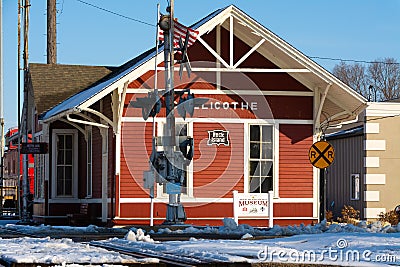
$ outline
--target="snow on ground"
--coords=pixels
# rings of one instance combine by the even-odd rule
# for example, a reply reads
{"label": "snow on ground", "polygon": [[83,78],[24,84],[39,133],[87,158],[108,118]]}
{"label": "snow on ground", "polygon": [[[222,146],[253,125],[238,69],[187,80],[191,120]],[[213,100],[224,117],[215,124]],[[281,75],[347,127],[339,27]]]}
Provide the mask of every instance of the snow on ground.
{"label": "snow on ground", "polygon": [[125,235],[125,239],[129,241],[141,241],[153,243],[154,241],[149,235],[145,235],[145,232],[141,229],[137,229],[136,233],[131,230]]}
{"label": "snow on ground", "polygon": [[290,237],[258,240],[208,240],[191,238],[189,241],[145,242],[135,242],[124,239],[111,239],[104,241],[94,241],[94,243],[99,243],[108,245],[112,247],[128,249],[129,251],[153,253],[153,257],[164,255],[183,255],[188,257],[206,261],[221,262],[247,262],[251,263],[272,261],[277,262],[309,263],[320,264],[331,264],[343,266],[373,266],[400,265],[400,233],[345,233],[333,233],[311,234],[298,235]]}
{"label": "snow on ground", "polygon": [[[224,219],[224,226],[218,227],[207,227],[202,229],[191,227],[181,230],[160,229],[157,234],[178,234],[182,233],[200,236],[204,234],[228,234],[243,235],[241,240],[209,240],[192,238],[188,241],[146,242],[134,242],[128,238],[122,239],[115,238],[104,241],[93,241],[99,243],[113,247],[126,249],[137,252],[149,252],[155,257],[165,255],[182,255],[204,261],[223,262],[247,262],[251,263],[262,262],[281,262],[325,264],[359,266],[387,266],[400,265],[400,224],[394,227],[387,225],[383,225],[379,222],[368,225],[363,221],[357,226],[350,224],[337,224],[327,225],[325,221],[314,226],[307,225],[281,227],[277,225],[270,229],[259,229],[246,225],[236,225],[232,219]],[[143,230],[134,228],[129,232],[134,235],[133,231],[137,231],[137,235],[144,236]],[[269,239],[249,240],[254,236],[272,237]]]}
{"label": "snow on ground", "polygon": [[[393,233],[400,232],[400,222],[397,226],[383,225],[379,221],[368,225],[366,222],[362,221],[356,226],[352,224],[334,224],[328,225],[326,221],[322,221],[322,222],[313,226],[304,224],[284,227],[277,225],[269,229],[255,228],[245,224],[237,225],[232,218],[226,218],[223,220],[224,226],[214,227],[197,228],[191,226],[183,230],[177,230],[173,231],[168,228],[162,228],[158,230],[157,234],[179,234],[183,233],[188,234],[199,234],[203,233],[208,234],[228,234],[241,235],[250,234],[254,236],[289,236],[303,234],[315,234],[327,232],[329,233],[340,232],[357,232],[364,233],[362,232],[379,233]],[[155,233],[150,230],[150,234]]]}
{"label": "snow on ground", "polygon": [[97,264],[118,264],[144,262],[158,263],[157,259],[150,258],[144,259],[138,259],[115,252],[109,251],[104,249],[91,246],[88,244],[78,243],[74,242],[70,239],[65,238],[61,239],[41,238],[35,238],[23,237],[25,238],[0,239],[0,258],[6,262],[21,263],[55,264],[67,264],[71,263],[80,264],[86,263]]}
{"label": "snow on ground", "polygon": [[[328,225],[324,222],[313,226],[307,225],[281,227],[277,225],[270,229],[253,228],[247,225],[236,225],[232,219],[224,219],[224,226],[196,228],[192,226],[185,229],[173,231],[167,228],[160,229],[157,233],[148,232],[155,235],[172,234],[193,234],[196,238],[192,237],[189,241],[169,241],[163,242],[155,241],[141,229],[132,228],[123,238],[113,238],[102,241],[94,241],[90,244],[100,244],[132,251],[151,253],[151,257],[170,255],[175,258],[186,257],[200,261],[227,262],[284,262],[326,264],[358,266],[400,266],[400,224],[396,226],[383,225],[379,222],[368,225],[362,221],[358,226],[342,224],[336,224]],[[16,239],[0,239],[0,255],[16,261],[25,261],[60,264],[71,261],[76,264],[83,263],[104,264],[111,260],[115,263],[124,264],[125,256],[95,248],[91,246],[73,242],[69,239],[31,238],[18,238]],[[8,224],[0,228],[16,229],[21,232],[33,233],[37,232],[44,233],[54,231],[72,231],[85,233],[95,231],[100,232],[105,230],[94,226],[84,227],[26,226]],[[242,236],[242,240],[228,240],[224,239],[214,240],[201,239],[207,234],[232,234]],[[268,239],[253,239],[252,236],[264,236]]]}

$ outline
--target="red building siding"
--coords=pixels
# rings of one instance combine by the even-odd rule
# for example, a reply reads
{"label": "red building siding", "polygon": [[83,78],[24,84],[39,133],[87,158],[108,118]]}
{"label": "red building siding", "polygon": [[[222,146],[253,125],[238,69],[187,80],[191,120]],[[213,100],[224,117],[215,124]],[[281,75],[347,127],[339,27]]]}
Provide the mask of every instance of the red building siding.
{"label": "red building siding", "polygon": [[[244,139],[243,124],[227,123],[222,124],[218,123],[194,123],[195,156],[193,162],[194,195],[197,197],[211,197],[215,198],[224,197],[232,197],[231,190],[243,190],[243,176],[244,148],[243,141]],[[221,145],[207,145],[208,135],[208,131],[221,130],[229,131],[229,146]]]}
{"label": "red building siding", "polygon": [[[270,124],[277,120],[288,120],[288,124],[279,124],[279,198],[313,198],[313,170],[307,159],[308,150],[312,143],[313,129],[312,125],[289,124],[298,120],[313,121],[313,96],[270,95],[264,93],[269,91],[312,92],[288,73],[253,73],[221,72],[221,89],[240,90],[240,94],[231,93],[201,94],[202,89],[216,90],[216,73],[194,71],[189,79],[185,74],[181,80],[175,71],[175,89],[184,88],[197,89],[196,96],[210,99],[204,105],[195,109],[194,116],[197,120],[192,123],[195,152],[192,164],[193,202],[183,201],[188,219],[187,223],[208,224],[219,225],[222,217],[233,217],[233,203],[216,203],[212,200],[232,198],[232,190],[244,191],[245,163],[246,148],[245,123],[235,120],[243,120],[247,123],[264,123],[260,119],[266,119]],[[148,197],[148,191],[142,188],[142,172],[148,169],[148,159],[151,149],[151,120],[147,122],[123,122],[121,150],[121,159],[120,192],[121,198],[141,198],[139,202]],[[296,220],[296,218],[313,218],[313,203],[276,203],[274,209],[275,217],[286,217],[279,223],[284,224],[311,221],[307,219]],[[129,222],[144,223],[150,216],[149,203],[121,203],[121,218],[127,218]],[[192,67],[216,67],[216,59],[200,42],[196,42],[189,49]],[[275,69],[280,68],[256,51],[240,64],[239,68],[268,68]],[[148,70],[135,81],[129,84],[128,89],[150,89],[154,88],[154,70]],[[221,145],[207,145],[208,131],[223,130],[229,131],[229,146]],[[142,117],[141,110],[129,107],[129,103],[139,97],[144,97],[148,94],[132,94],[132,90],[126,97],[123,116],[136,119]],[[221,57],[228,63],[230,54],[229,32],[221,26]],[[252,48],[234,35],[234,62],[236,62]],[[155,223],[163,221],[165,216],[165,203],[155,203]],[[216,51],[216,29],[201,37]],[[268,226],[268,219],[239,221],[253,225]],[[158,71],[158,88],[164,88],[164,71]],[[157,118],[165,118],[165,112],[163,108]]]}
{"label": "red building siding", "polygon": [[308,151],[313,142],[312,133],[312,125],[281,125],[278,127],[280,128],[279,145],[279,197],[298,198],[309,198],[313,197],[313,168],[308,159]]}
{"label": "red building siding", "polygon": [[148,197],[148,190],[143,189],[143,171],[148,170],[149,168],[149,158],[151,153],[152,135],[152,123],[136,122],[134,123],[123,123],[121,133],[121,158],[120,184],[119,182],[120,190],[120,198],[144,197]]}

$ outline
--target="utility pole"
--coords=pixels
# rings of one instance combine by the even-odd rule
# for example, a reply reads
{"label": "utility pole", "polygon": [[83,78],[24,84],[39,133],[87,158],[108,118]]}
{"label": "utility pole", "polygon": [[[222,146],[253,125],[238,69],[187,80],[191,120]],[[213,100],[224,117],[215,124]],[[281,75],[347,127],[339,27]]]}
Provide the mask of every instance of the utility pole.
{"label": "utility pole", "polygon": [[56,34],[56,0],[47,0],[47,64],[56,64],[57,62],[57,55]]}
{"label": "utility pole", "polygon": [[[23,202],[21,223],[30,223],[30,217],[28,211],[28,197],[30,192],[29,187],[28,172],[29,168],[29,161],[28,154],[23,154],[23,178],[22,185],[23,193],[22,191],[23,197],[22,195]],[[24,77],[25,78],[28,67],[28,60],[29,56],[28,49],[28,42],[29,20],[29,13],[30,5],[29,0],[25,0],[24,7],[24,40],[23,63]],[[28,105],[29,107],[28,98],[28,89],[26,85],[26,80],[24,79],[24,95],[23,116],[24,120],[22,129],[23,135],[23,142],[27,143],[29,142],[28,137]]]}
{"label": "utility pole", "polygon": [[20,156],[21,156],[20,152],[21,138],[21,86],[21,14],[22,6],[21,1],[23,0],[18,0],[18,38],[17,69],[17,105],[18,133],[18,138],[17,153],[18,151],[17,177],[18,191],[17,189],[18,209],[19,217],[21,218],[22,217],[21,208],[21,200],[20,202],[21,196],[21,184],[20,180],[21,166]]}
{"label": "utility pole", "polygon": [[0,0],[0,121],[1,127],[0,146],[0,157],[1,155],[0,164],[0,169],[1,167],[0,174],[0,209],[1,216],[3,213],[3,189],[4,167],[4,130],[3,97],[3,38],[2,17],[3,19],[2,12],[2,0]]}

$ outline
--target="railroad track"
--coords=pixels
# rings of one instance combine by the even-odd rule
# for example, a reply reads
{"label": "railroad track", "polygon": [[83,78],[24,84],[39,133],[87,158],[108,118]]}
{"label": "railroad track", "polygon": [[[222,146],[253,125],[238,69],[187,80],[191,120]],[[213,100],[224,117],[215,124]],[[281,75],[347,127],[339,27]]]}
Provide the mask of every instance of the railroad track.
{"label": "railroad track", "polygon": [[61,231],[57,231],[41,233],[29,233],[19,231],[15,229],[3,228],[0,231],[0,237],[5,238],[11,238],[22,237],[27,236],[25,237],[41,238],[49,236],[54,239],[69,238],[75,242],[89,242],[95,240],[102,240],[115,237],[119,238],[123,238],[126,233],[117,232],[115,233],[104,232],[106,233],[98,232],[89,232],[79,233]]}
{"label": "railroad track", "polygon": [[[104,244],[101,244],[85,240],[83,241],[77,241],[80,243],[89,244],[90,246],[99,247],[111,251],[119,252],[119,253],[137,258],[157,258],[162,265],[167,266],[175,266],[190,267],[202,265],[208,265],[209,262],[202,261],[183,256],[169,255],[165,254],[159,255],[151,252],[147,253],[133,252],[123,248],[118,248],[114,246],[108,246]],[[3,228],[0,233],[0,237],[5,238],[17,238],[21,237],[42,238],[49,236],[53,238],[63,238],[58,235],[55,236],[48,233],[44,234],[32,234],[24,232],[19,231],[14,229],[7,229]],[[79,236],[71,239],[75,240],[82,238]],[[62,236],[65,238],[69,238],[72,236],[68,235],[69,236]],[[98,239],[97,237],[92,240]],[[102,235],[99,236],[102,237]]]}
{"label": "railroad track", "polygon": [[133,252],[121,247],[109,246],[104,244],[100,244],[95,242],[88,243],[92,246],[103,248],[112,251],[138,258],[155,258],[159,259],[159,261],[167,266],[180,266],[185,267],[206,266],[212,263],[208,261],[204,261],[197,259],[185,256],[178,256],[171,254],[167,254],[163,253],[161,254],[157,253],[157,254],[150,251],[145,252]]}
{"label": "railroad track", "polygon": [[0,237],[3,238],[13,238],[24,237],[41,238],[45,237],[46,236],[40,235],[30,234],[22,232],[12,229],[2,228],[0,231]]}
{"label": "railroad track", "polygon": [[[311,266],[320,267],[324,266],[331,267],[334,265],[315,265],[311,264],[307,265],[295,263],[285,263],[273,262],[255,263],[237,262],[239,263],[227,262],[220,262],[214,258],[206,258],[205,254],[201,259],[187,256],[170,254],[157,251],[157,253],[150,250],[142,251],[132,251],[114,244],[110,245],[95,241],[100,239],[105,236],[99,233],[98,238],[85,238],[93,241],[76,241],[74,240],[82,239],[76,235],[75,238],[71,235],[62,235],[58,233],[55,235],[48,232],[44,234],[34,234],[23,232],[13,229],[2,228],[0,231],[0,238],[17,238],[22,237],[43,238],[49,236],[52,238],[70,238],[78,243],[87,244],[91,246],[105,249],[109,251],[113,251],[139,259],[148,258],[155,258],[159,259],[159,264],[149,264],[149,266],[165,266],[170,267],[174,266],[191,267],[231,267],[235,266],[246,267],[270,267],[274,266],[285,267],[298,267]],[[17,264],[4,262],[0,262],[0,266],[20,266]],[[37,266],[34,264],[30,265],[26,264],[24,265],[19,265],[24,267],[31,266]],[[41,264],[41,266],[49,266],[51,265]],[[95,236],[94,232],[91,237]]]}

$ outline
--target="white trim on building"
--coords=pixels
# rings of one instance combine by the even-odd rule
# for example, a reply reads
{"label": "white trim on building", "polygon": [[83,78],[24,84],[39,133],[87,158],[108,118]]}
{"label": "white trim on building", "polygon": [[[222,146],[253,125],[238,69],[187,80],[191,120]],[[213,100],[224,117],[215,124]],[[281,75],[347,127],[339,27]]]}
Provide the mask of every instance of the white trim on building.
{"label": "white trim on building", "polygon": [[[55,160],[52,160],[52,171],[51,190],[52,188],[51,198],[64,199],[78,199],[78,130],[74,129],[53,129],[52,134],[52,158]],[[62,197],[64,196],[57,196],[57,135],[61,135],[63,134],[72,134],[73,138],[72,165],[73,166],[72,171],[72,193],[70,197],[68,196]]]}
{"label": "white trim on building", "polygon": [[385,151],[386,149],[386,140],[364,140],[364,150],[369,151]]}
{"label": "white trim on building", "polygon": [[366,121],[364,128],[364,132],[367,134],[379,134],[380,132],[380,125],[379,123],[367,122]]}
{"label": "white trim on building", "polygon": [[384,208],[364,208],[364,217],[370,219],[375,219],[379,218],[379,214],[382,212],[385,213],[386,211],[386,209]]}
{"label": "white trim on building", "polygon": [[364,201],[369,202],[379,202],[380,200],[380,192],[378,191],[364,191]]}
{"label": "white trim on building", "polygon": [[386,174],[365,174],[364,177],[364,184],[369,185],[375,184],[376,185],[382,185],[386,184]]}
{"label": "white trim on building", "polygon": [[379,168],[380,166],[380,161],[379,157],[364,157],[364,167],[369,168]]}

